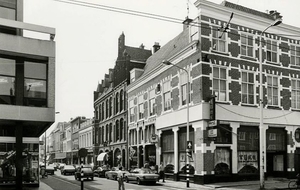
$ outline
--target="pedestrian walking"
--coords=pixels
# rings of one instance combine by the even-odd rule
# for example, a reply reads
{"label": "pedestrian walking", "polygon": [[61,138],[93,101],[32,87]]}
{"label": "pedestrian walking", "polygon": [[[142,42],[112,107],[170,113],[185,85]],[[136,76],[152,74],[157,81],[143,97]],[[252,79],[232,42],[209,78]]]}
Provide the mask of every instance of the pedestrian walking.
{"label": "pedestrian walking", "polygon": [[165,168],[163,164],[163,163],[162,161],[159,167],[159,177],[158,182],[161,178],[163,181],[164,183],[165,181],[165,170],[164,172]]}
{"label": "pedestrian walking", "polygon": [[124,168],[121,167],[119,168],[120,172],[119,172],[117,177],[118,183],[118,189],[121,190],[125,190],[124,182],[124,178],[122,170]]}

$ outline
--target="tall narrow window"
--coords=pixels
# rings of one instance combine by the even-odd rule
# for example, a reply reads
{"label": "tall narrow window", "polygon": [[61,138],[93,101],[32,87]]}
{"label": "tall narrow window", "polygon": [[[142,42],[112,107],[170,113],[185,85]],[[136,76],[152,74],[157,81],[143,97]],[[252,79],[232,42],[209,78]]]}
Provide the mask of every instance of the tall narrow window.
{"label": "tall narrow window", "polygon": [[225,52],[227,51],[226,44],[226,33],[221,34],[223,33],[216,27],[212,27],[212,49],[216,51]]}
{"label": "tall narrow window", "polygon": [[119,120],[117,120],[115,124],[116,125],[115,129],[117,130],[115,132],[116,136],[116,141],[120,140],[120,131]]}
{"label": "tall narrow window", "polygon": [[110,118],[112,115],[112,111],[113,107],[112,109],[113,106],[112,97],[110,97],[109,102],[109,114]]}
{"label": "tall narrow window", "polygon": [[226,84],[227,76],[226,72],[227,73],[225,68],[217,67],[213,67],[213,94],[217,96],[216,99],[216,100],[221,101],[226,101],[227,99],[227,86]]}
{"label": "tall narrow window", "polygon": [[249,104],[254,104],[254,74],[252,73],[247,72],[243,71],[242,74],[242,103]]}
{"label": "tall narrow window", "polygon": [[300,80],[294,79],[295,80],[291,80],[291,85],[292,83],[291,87],[292,89],[291,100],[291,107],[296,109],[300,109]]}
{"label": "tall narrow window", "polygon": [[0,58],[0,104],[5,104],[14,105],[16,104],[15,99],[15,81],[16,69],[15,60]]}
{"label": "tall narrow window", "polygon": [[134,102],[135,101],[131,100],[129,102],[129,122],[134,122],[135,113],[134,112]]}
{"label": "tall narrow window", "polygon": [[273,62],[277,63],[277,41],[268,39],[269,40],[266,40],[267,53],[266,55],[267,61]]}
{"label": "tall narrow window", "polygon": [[138,98],[138,111],[139,119],[143,119],[144,117],[144,106],[143,95],[140,95]]}
{"label": "tall narrow window", "polygon": [[151,116],[155,114],[155,89],[152,89],[149,93],[149,113],[150,113],[149,115]]}
{"label": "tall narrow window", "polygon": [[171,93],[170,89],[171,91],[170,81],[166,81],[168,82],[164,82],[163,85],[163,90],[164,106],[164,111],[170,110],[171,108]]}
{"label": "tall narrow window", "polygon": [[182,72],[180,76],[181,82],[181,101],[182,105],[186,105],[187,101],[187,84],[188,82],[187,78],[187,74],[186,72]]}
{"label": "tall narrow window", "polygon": [[241,36],[241,54],[245,56],[253,57],[254,55],[253,40],[253,36],[248,34],[242,33]]}
{"label": "tall narrow window", "polygon": [[296,66],[300,66],[300,46],[291,45],[291,64]]}
{"label": "tall narrow window", "polygon": [[105,107],[106,105],[106,118],[110,117],[109,116],[109,100],[107,98],[106,103]]}
{"label": "tall narrow window", "polygon": [[119,109],[119,93],[116,93],[115,98],[115,104],[116,102],[115,109],[116,109],[115,112],[116,113],[120,112],[119,111],[118,107]]}
{"label": "tall narrow window", "polygon": [[277,106],[279,105],[278,98],[279,93],[278,78],[277,76],[268,76],[267,79],[267,93],[268,101],[268,105],[272,105]]}
{"label": "tall narrow window", "polygon": [[47,77],[47,64],[41,63],[25,62],[24,67],[24,84],[25,88],[24,89],[24,105],[30,106],[43,107],[47,107]]}
{"label": "tall narrow window", "polygon": [[124,107],[124,92],[122,89],[120,92],[120,111],[122,111]]}

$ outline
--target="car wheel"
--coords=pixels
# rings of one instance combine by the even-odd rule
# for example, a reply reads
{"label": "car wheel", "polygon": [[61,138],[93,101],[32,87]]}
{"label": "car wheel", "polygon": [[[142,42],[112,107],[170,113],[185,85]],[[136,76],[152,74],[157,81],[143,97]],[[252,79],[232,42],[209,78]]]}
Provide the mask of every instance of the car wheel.
{"label": "car wheel", "polygon": [[125,177],[125,182],[128,183],[129,183],[129,181],[128,177]]}
{"label": "car wheel", "polygon": [[141,185],[141,181],[138,177],[137,181],[138,185]]}
{"label": "car wheel", "polygon": [[75,175],[75,180],[77,180],[77,177]]}
{"label": "car wheel", "polygon": [[109,179],[108,175],[106,175],[106,178]]}

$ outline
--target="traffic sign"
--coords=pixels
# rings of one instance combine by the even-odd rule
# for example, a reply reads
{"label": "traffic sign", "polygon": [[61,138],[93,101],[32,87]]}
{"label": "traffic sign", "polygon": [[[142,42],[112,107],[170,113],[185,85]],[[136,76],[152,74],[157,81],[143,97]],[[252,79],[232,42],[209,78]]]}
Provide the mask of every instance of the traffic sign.
{"label": "traffic sign", "polygon": [[218,122],[217,124],[217,120],[212,120],[208,122],[208,125],[209,127],[213,127],[217,126]]}
{"label": "traffic sign", "polygon": [[192,141],[187,141],[187,149],[192,149],[193,148],[192,143]]}

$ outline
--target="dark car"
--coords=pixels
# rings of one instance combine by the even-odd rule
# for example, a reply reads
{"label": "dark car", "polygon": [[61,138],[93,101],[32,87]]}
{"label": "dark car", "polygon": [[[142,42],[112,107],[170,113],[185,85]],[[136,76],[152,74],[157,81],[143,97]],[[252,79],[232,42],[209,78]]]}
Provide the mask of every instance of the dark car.
{"label": "dark car", "polygon": [[72,165],[64,165],[61,169],[61,173],[62,175],[66,175],[69,174],[74,175],[75,171],[75,167]]}
{"label": "dark car", "polygon": [[81,167],[77,167],[75,170],[75,174],[74,175],[76,180],[87,179],[95,180],[94,179],[94,174],[91,167],[89,166],[79,166]]}
{"label": "dark car", "polygon": [[[48,175],[54,175],[54,173],[55,169],[53,167],[49,165],[50,166],[46,166],[46,170],[44,171],[46,171]],[[44,167],[44,166],[43,165],[43,167]]]}
{"label": "dark car", "polygon": [[108,167],[104,165],[105,166],[97,167],[94,171],[94,175],[100,177],[105,177],[105,173],[108,171],[110,171]]}

